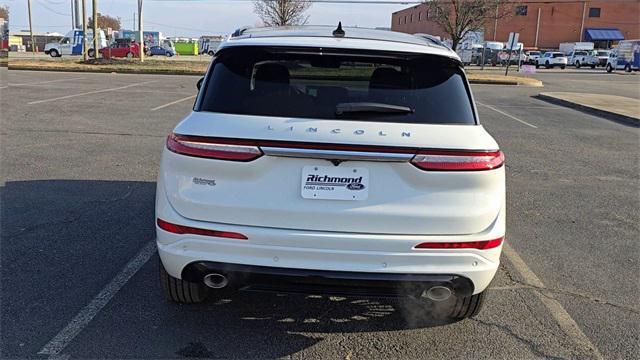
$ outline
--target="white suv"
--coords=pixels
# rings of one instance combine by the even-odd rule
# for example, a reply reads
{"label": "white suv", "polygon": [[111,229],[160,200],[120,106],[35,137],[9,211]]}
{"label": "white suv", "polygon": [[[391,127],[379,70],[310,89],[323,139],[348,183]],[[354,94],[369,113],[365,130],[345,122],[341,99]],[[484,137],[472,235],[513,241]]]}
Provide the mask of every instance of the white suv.
{"label": "white suv", "polygon": [[260,290],[355,296],[408,296],[425,302],[425,311],[436,302],[452,319],[473,316],[480,310],[485,291],[497,271],[505,230],[505,182],[504,157],[496,142],[479,123],[472,95],[458,56],[450,49],[413,35],[384,31],[337,27],[290,27],[239,31],[219,48],[205,77],[198,83],[199,93],[192,112],[169,135],[162,155],[156,197],[157,244],[161,261],[161,278],[168,299],[189,304],[233,290]]}
{"label": "white suv", "polygon": [[568,63],[568,60],[566,56],[563,52],[546,52],[540,58],[536,60],[536,68],[542,65],[547,68],[552,68],[560,65],[561,69],[565,69]]}

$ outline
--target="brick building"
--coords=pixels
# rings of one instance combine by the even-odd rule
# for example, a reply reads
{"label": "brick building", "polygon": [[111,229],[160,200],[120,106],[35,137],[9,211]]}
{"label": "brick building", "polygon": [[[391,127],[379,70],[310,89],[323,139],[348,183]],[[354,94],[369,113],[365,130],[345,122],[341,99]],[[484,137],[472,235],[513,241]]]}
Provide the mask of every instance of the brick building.
{"label": "brick building", "polygon": [[[492,19],[486,22],[484,28],[484,40],[489,41],[497,41],[506,42],[510,32],[520,32],[520,41],[527,47],[538,47],[542,49],[558,48],[559,44],[563,42],[594,41],[599,48],[607,47],[621,39],[640,39],[640,0],[516,0],[512,4],[502,5],[498,10],[500,14],[509,10],[509,14],[496,20]],[[444,39],[449,38],[440,27],[432,21],[426,4],[421,4],[392,13],[392,30],[409,33],[425,33],[440,36]]]}

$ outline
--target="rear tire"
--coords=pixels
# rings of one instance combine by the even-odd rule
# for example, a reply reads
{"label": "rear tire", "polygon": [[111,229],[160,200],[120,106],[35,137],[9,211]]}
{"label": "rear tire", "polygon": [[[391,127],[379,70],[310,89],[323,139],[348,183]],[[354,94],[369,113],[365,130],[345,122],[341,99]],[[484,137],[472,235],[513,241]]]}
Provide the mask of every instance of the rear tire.
{"label": "rear tire", "polygon": [[129,52],[126,54],[126,58],[131,59],[134,57],[134,56],[132,52]]}
{"label": "rear tire", "polygon": [[591,65],[591,69],[595,69],[596,67],[596,65]]}
{"label": "rear tire", "polygon": [[53,49],[51,49],[49,55],[54,58],[56,57],[59,57],[59,52],[57,50]]}
{"label": "rear tire", "polygon": [[576,61],[575,64],[576,69],[579,69],[581,66],[580,62],[578,61]]}
{"label": "rear tire", "polygon": [[95,50],[93,49],[89,49],[87,53],[88,57],[93,58],[95,57]]}
{"label": "rear tire", "polygon": [[632,65],[628,64],[625,66],[625,70],[624,68],[625,72],[631,73],[630,72],[632,71],[631,66]]}
{"label": "rear tire", "polygon": [[606,67],[606,71],[607,73],[611,73],[613,70],[613,66],[612,68],[611,64],[607,64]]}
{"label": "rear tire", "polygon": [[563,65],[564,66],[561,66],[562,71],[563,70],[567,67]]}
{"label": "rear tire", "polygon": [[486,296],[486,292],[483,292],[467,297],[456,298],[455,303],[452,308],[449,317],[453,319],[460,320],[467,318],[475,317],[479,313],[483,306]]}
{"label": "rear tire", "polygon": [[209,56],[214,56],[214,51],[210,50],[208,53]]}
{"label": "rear tire", "polygon": [[160,279],[166,298],[173,302],[185,304],[190,304],[199,303],[205,300],[208,294],[208,289],[204,284],[189,282],[173,277],[167,273],[160,260]]}

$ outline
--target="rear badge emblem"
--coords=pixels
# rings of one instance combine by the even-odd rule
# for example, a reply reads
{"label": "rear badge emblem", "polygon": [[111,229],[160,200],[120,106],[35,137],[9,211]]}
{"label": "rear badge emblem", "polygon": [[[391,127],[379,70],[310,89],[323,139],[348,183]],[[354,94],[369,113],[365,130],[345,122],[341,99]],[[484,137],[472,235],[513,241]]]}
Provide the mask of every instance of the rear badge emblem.
{"label": "rear badge emblem", "polygon": [[214,179],[207,179],[195,177],[193,179],[193,183],[197,185],[201,185],[216,186],[216,180]]}
{"label": "rear badge emblem", "polygon": [[350,190],[363,190],[365,187],[365,185],[361,183],[349,183],[349,184],[345,186]]}

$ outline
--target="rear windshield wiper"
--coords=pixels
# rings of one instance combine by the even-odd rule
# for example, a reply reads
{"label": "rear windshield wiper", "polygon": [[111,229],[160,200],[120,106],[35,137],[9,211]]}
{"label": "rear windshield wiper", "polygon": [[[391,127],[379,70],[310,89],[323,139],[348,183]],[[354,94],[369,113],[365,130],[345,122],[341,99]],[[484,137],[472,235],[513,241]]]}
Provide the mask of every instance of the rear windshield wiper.
{"label": "rear windshield wiper", "polygon": [[398,114],[402,114],[413,113],[415,110],[409,107],[382,103],[368,102],[352,102],[348,103],[339,103],[336,107],[336,115],[342,115],[348,113],[377,113]]}

